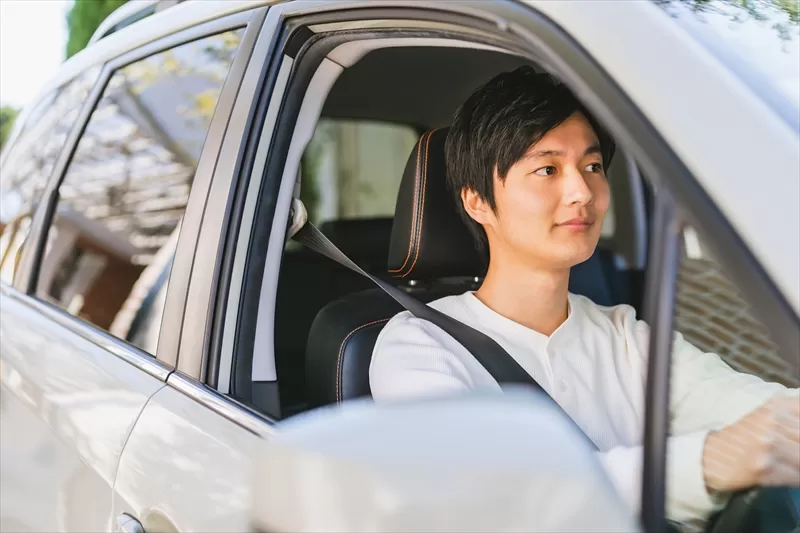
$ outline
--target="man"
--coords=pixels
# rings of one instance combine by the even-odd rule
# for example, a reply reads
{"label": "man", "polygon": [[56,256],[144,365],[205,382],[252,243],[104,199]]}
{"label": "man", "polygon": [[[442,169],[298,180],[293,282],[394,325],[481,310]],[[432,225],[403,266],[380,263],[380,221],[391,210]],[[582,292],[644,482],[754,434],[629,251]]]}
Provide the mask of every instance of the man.
{"label": "man", "polygon": [[[525,66],[498,76],[476,91],[457,112],[446,141],[447,178],[466,223],[489,258],[487,274],[479,290],[438,300],[431,306],[495,339],[561,406],[598,446],[600,459],[620,493],[635,508],[638,504],[641,475],[644,389],[649,329],[630,306],[602,307],[581,296],[567,293],[570,268],[593,255],[611,196],[605,173],[615,148],[611,138],[562,84]],[[800,402],[794,390],[731,370],[716,354],[704,354],[676,333],[674,342],[667,488],[669,518],[682,522],[705,517],[725,502],[726,493],[758,485],[800,485]],[[387,324],[376,343],[370,370],[370,386],[376,401],[457,393],[474,389],[499,389],[499,385],[466,349],[434,325],[402,312]]]}

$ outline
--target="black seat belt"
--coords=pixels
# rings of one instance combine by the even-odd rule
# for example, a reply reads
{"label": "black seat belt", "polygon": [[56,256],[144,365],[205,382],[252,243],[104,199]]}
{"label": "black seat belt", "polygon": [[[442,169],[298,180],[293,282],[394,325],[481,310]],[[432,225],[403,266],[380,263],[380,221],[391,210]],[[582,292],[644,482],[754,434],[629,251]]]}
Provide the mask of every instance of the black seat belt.
{"label": "black seat belt", "polygon": [[[335,246],[323,233],[310,222],[306,222],[292,237],[296,241],[369,279],[404,308],[417,318],[429,321],[440,328],[468,350],[499,384],[522,384],[529,385],[539,390],[563,412],[563,410],[537,382],[496,341],[479,331],[429,306],[390,284],[364,271]],[[592,446],[596,448],[593,442],[587,437]],[[576,425],[583,435],[582,430]]]}

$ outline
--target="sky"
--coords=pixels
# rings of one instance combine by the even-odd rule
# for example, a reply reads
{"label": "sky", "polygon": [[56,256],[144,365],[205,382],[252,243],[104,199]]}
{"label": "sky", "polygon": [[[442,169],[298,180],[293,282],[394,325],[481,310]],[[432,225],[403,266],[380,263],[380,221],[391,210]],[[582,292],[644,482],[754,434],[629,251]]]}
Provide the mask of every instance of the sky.
{"label": "sky", "polygon": [[[33,99],[44,84],[54,75],[64,58],[65,47],[67,38],[66,15],[72,4],[72,0],[0,0],[0,105],[10,105],[14,107],[21,107]],[[31,44],[35,38],[36,46]]]}

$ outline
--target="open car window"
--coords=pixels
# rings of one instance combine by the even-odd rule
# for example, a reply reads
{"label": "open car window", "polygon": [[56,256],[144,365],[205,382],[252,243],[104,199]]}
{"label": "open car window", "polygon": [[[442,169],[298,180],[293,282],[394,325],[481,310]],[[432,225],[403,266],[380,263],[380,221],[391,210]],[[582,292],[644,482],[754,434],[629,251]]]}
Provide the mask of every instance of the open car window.
{"label": "open car window", "polygon": [[[675,304],[675,336],[672,353],[668,466],[675,461],[667,482],[668,500],[672,498],[672,508],[686,531],[702,531],[715,516],[709,513],[734,496],[727,488],[735,475],[748,480],[755,461],[770,460],[767,455],[761,456],[760,443],[783,442],[785,431],[798,424],[797,416],[791,413],[792,407],[800,404],[797,394],[800,381],[798,369],[782,358],[767,328],[726,273],[724,265],[714,257],[694,230],[686,227],[683,234]],[[744,525],[736,531],[761,530],[763,523]],[[670,491],[670,482],[698,490]],[[792,512],[788,506],[778,505],[775,513]],[[704,516],[699,516],[691,510],[693,506],[706,510]],[[693,448],[699,451],[694,461],[688,461]],[[765,478],[754,486],[769,485],[769,480]],[[765,411],[778,404],[774,415]],[[683,469],[677,466],[678,461],[683,461]]]}
{"label": "open car window", "polygon": [[675,329],[684,335],[685,339],[702,351],[717,354],[726,364],[739,371],[754,375],[763,380],[777,382],[790,387],[800,387],[800,374],[778,354],[777,347],[770,337],[768,330],[742,295],[740,289],[731,281],[718,261],[708,252],[700,238],[693,229],[687,228],[684,233],[683,255],[681,259],[676,297],[676,318]]}

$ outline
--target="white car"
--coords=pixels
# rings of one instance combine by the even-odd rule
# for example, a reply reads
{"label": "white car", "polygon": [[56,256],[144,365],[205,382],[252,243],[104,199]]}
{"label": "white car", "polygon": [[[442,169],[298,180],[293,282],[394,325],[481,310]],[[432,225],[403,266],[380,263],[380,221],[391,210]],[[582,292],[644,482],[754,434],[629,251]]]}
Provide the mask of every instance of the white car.
{"label": "white car", "polygon": [[[367,374],[373,344],[382,325],[402,308],[365,278],[292,241],[303,213],[362,269],[425,302],[478,285],[482,274],[465,255],[464,229],[455,227],[435,149],[417,142],[431,128],[445,127],[465,96],[497,73],[528,63],[566,82],[616,138],[620,151],[611,170],[612,208],[597,254],[573,272],[571,289],[605,305],[632,304],[652,326],[644,433],[641,527],[655,533],[665,521],[664,456],[669,424],[669,367],[672,328],[736,368],[797,387],[800,378],[800,69],[797,27],[768,2],[766,24],[719,0],[689,10],[684,2],[554,1],[544,0],[224,1],[134,2],[108,18],[86,49],[67,61],[17,122],[0,160],[0,423],[0,530],[5,531],[247,531],[270,499],[254,489],[255,460],[282,421],[320,407],[370,395]],[[280,528],[325,529],[303,506]],[[534,460],[558,471],[558,458],[544,455]],[[587,471],[586,484],[614,493]],[[337,410],[323,410],[318,421],[337,420]],[[598,519],[599,531],[624,523]],[[722,527],[726,512],[705,527]],[[421,517],[416,530],[433,527]]]}

